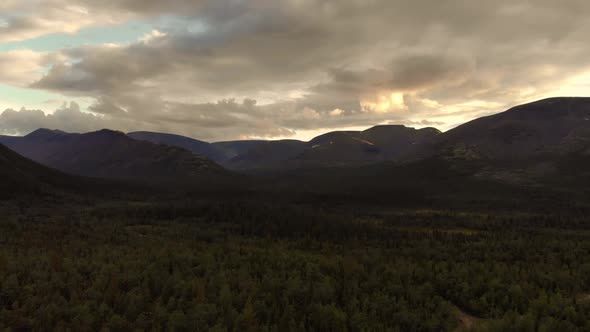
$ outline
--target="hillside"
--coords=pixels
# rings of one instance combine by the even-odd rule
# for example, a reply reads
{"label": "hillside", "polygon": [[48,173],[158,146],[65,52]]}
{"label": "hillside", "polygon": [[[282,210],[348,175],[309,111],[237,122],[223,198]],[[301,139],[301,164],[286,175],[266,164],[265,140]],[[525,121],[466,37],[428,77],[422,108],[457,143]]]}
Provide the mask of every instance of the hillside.
{"label": "hillside", "polygon": [[377,159],[377,147],[388,145],[379,141],[381,128],[370,130],[372,137],[365,131],[363,136],[356,132],[336,132],[323,135],[313,140],[317,147],[304,153],[306,157],[318,151],[317,161],[323,156],[330,160],[357,155],[360,159],[374,152],[375,162],[347,168],[331,166],[294,169],[283,169],[267,181],[267,187],[282,192],[295,191],[324,194],[322,200],[338,196],[354,201],[383,202],[405,206],[417,201],[427,202],[440,201],[464,202],[465,206],[475,207],[475,200],[484,204],[525,204],[537,200],[548,203],[568,197],[577,204],[590,194],[590,98],[555,98],[515,107],[503,113],[475,120],[442,134],[433,132],[398,158],[382,161]]}
{"label": "hillside", "polygon": [[441,133],[434,128],[416,129],[403,126],[386,125],[388,126],[377,126],[364,131],[339,131],[323,134],[307,142],[288,140],[265,142],[254,145],[244,152],[225,163],[228,168],[249,170],[256,169],[290,169],[316,167],[351,166],[356,166],[390,160],[396,160],[411,152],[417,145],[432,139]]}
{"label": "hillside", "polygon": [[442,154],[449,156],[491,160],[515,158],[545,154],[560,154],[576,152],[588,153],[590,146],[590,98],[551,98],[514,107],[505,112],[471,121],[441,135],[430,144],[425,144],[422,148],[421,154],[426,155]]}
{"label": "hillside", "polygon": [[258,140],[240,140],[236,141],[227,141],[211,143],[213,147],[222,153],[224,161],[228,161],[232,159],[240,156],[246,153],[257,146],[266,143],[270,141]]}
{"label": "hillside", "polygon": [[422,160],[438,159],[443,160],[452,168],[462,168],[471,164],[472,176],[502,182],[531,185],[546,183],[571,186],[586,182],[590,179],[587,166],[590,166],[590,98],[551,98],[514,107],[502,113],[474,120],[442,134],[432,140],[420,145],[409,161],[416,162]]}
{"label": "hillside", "polygon": [[28,158],[50,167],[55,168],[67,173],[92,177],[122,179],[138,179],[150,181],[193,180],[225,175],[225,171],[215,163],[203,157],[181,148],[157,144],[145,141],[136,140],[120,132],[105,130],[84,134],[72,134],[44,129],[40,129],[24,137],[17,139],[12,138],[4,142],[9,148]]}
{"label": "hillside", "polygon": [[309,162],[324,163],[340,163],[344,164],[351,163],[369,163],[388,160],[397,160],[413,150],[415,146],[433,138],[441,133],[433,128],[416,129],[403,126],[393,125],[382,125],[373,127],[364,131],[360,131],[334,132],[322,135],[313,139],[309,143],[313,148],[300,158]]}
{"label": "hillside", "polygon": [[387,160],[397,160],[405,156],[414,150],[416,146],[432,139],[441,133],[433,128],[416,129],[398,125],[380,125],[363,131],[340,131],[330,132],[319,136],[307,142],[296,140],[278,140],[272,141],[254,140],[232,141],[209,143],[178,135],[149,132],[134,132],[127,134],[132,138],[173,146],[180,147],[207,157],[230,169],[249,171],[255,170],[259,171],[291,169],[315,167],[350,166],[364,165]]}
{"label": "hillside", "polygon": [[264,169],[280,167],[285,165],[285,163],[305,152],[308,148],[308,145],[304,142],[296,140],[280,140],[276,141],[269,141],[253,145],[246,151],[225,162],[224,165],[232,169]]}
{"label": "hillside", "polygon": [[30,191],[42,184],[42,178],[47,178],[48,169],[43,169],[43,167],[27,160],[4,146],[0,144],[0,198],[6,199],[18,193]]}
{"label": "hillside", "polygon": [[0,200],[18,198],[22,195],[41,195],[53,193],[60,190],[77,190],[89,183],[87,180],[70,176],[49,168],[23,157],[1,144],[0,145]]}
{"label": "hillside", "polygon": [[221,162],[226,158],[222,151],[211,144],[210,143],[179,135],[142,131],[131,132],[126,135],[137,140],[143,140],[158,144],[180,147],[192,152],[203,156],[217,162]]}

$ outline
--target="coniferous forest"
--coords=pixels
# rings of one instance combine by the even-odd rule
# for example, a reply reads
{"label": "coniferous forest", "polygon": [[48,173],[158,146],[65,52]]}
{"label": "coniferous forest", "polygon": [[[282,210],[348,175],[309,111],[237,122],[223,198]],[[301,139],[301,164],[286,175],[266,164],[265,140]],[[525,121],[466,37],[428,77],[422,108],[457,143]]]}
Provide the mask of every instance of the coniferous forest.
{"label": "coniferous forest", "polygon": [[445,331],[590,331],[590,224],[585,211],[572,209],[560,214],[525,212],[462,212],[440,209],[361,209],[306,206],[239,201],[170,203],[164,202],[117,202],[83,205],[57,212],[52,207],[3,205],[4,217],[0,223],[0,329],[26,331]]}

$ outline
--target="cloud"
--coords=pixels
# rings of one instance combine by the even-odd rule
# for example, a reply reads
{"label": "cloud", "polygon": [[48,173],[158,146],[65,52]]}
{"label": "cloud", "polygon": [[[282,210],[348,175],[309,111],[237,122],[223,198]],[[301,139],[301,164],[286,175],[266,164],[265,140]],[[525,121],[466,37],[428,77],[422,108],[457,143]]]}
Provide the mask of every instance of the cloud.
{"label": "cloud", "polygon": [[43,77],[44,73],[44,67],[52,62],[52,56],[45,53],[35,52],[28,50],[13,50],[15,51],[0,52],[0,83],[6,84],[19,87],[25,87]]}
{"label": "cloud", "polygon": [[73,34],[84,28],[99,26],[121,24],[128,20],[158,16],[170,13],[189,13],[199,8],[202,1],[196,0],[173,0],[169,1],[149,0],[107,0],[103,1],[85,0],[3,0],[0,9],[0,42],[21,41],[55,33],[64,33]]}
{"label": "cloud", "polygon": [[[8,17],[6,29],[14,36],[25,36],[92,25],[117,24],[127,20],[141,18],[153,23],[153,32],[132,44],[119,46],[89,45],[47,54],[25,53],[7,56],[7,74],[0,81],[19,86],[32,82],[30,88],[53,91],[68,97],[89,97],[97,101],[89,109],[97,122],[118,129],[166,130],[204,139],[228,139],[247,136],[268,137],[290,135],[319,128],[368,126],[379,123],[403,123],[419,126],[436,125],[444,129],[478,115],[501,111],[515,104],[545,96],[578,73],[590,70],[590,62],[587,58],[590,47],[586,41],[590,26],[585,14],[590,10],[590,3],[578,0],[563,3],[547,0],[524,0],[517,4],[507,0],[468,2],[464,1],[342,0],[182,0],[166,2],[153,0],[139,1],[42,0],[38,14]],[[8,1],[0,6],[0,12],[27,12],[26,1]],[[70,22],[70,28],[60,26],[63,21]]]}
{"label": "cloud", "polygon": [[40,128],[61,129],[70,132],[86,132],[108,127],[110,123],[104,118],[80,111],[80,107],[74,102],[69,104],[65,104],[60,108],[51,114],[46,114],[40,110],[32,110],[22,109],[18,111],[11,109],[6,110],[0,114],[0,134],[19,135],[26,134]]}
{"label": "cloud", "polygon": [[[256,105],[254,100],[246,100],[239,102],[232,100],[222,100],[215,103],[198,104],[160,103],[154,108],[152,113],[143,113],[141,117],[129,116],[127,111],[120,108],[106,99],[102,99],[90,107],[91,112],[82,111],[77,103],[64,104],[52,113],[48,114],[40,110],[23,109],[19,110],[8,109],[0,114],[0,134],[17,135],[24,135],[40,128],[58,129],[69,132],[88,132],[108,128],[127,132],[131,131],[146,130],[176,133],[189,136],[199,137],[206,140],[213,141],[227,137],[218,135],[220,131],[231,137],[264,137],[291,136],[295,134],[292,130],[281,126],[270,117],[266,116],[263,108]],[[146,105],[151,102],[147,100]]]}

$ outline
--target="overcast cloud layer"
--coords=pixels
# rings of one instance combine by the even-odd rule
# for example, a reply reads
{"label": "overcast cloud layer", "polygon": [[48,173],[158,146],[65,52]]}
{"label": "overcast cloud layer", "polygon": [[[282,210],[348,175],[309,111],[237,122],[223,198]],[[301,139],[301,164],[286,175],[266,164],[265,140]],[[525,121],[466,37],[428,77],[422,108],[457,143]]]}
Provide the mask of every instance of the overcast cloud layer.
{"label": "overcast cloud layer", "polygon": [[153,32],[132,43],[84,45],[53,52],[40,52],[23,49],[0,53],[0,83],[15,86],[58,93],[68,100],[90,98],[95,101],[87,110],[69,102],[58,110],[8,110],[0,115],[0,133],[24,134],[41,126],[72,131],[87,131],[106,127],[125,131],[148,130],[172,132],[210,141],[252,137],[296,137],[318,130],[369,126],[382,123],[396,123],[419,127],[430,126],[446,129],[476,117],[502,111],[515,104],[558,94],[588,95],[590,79],[589,2],[580,0],[476,1],[442,0],[183,0],[171,1],[149,0],[4,0],[0,5],[0,42],[16,42],[54,33],[75,33],[84,28],[123,24],[131,20],[144,20],[153,25]]}

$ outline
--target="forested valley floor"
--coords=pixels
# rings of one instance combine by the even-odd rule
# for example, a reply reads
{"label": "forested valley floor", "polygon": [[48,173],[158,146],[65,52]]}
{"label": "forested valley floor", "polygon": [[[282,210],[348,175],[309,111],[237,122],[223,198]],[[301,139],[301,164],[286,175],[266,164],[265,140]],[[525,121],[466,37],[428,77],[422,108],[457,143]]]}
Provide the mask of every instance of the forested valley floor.
{"label": "forested valley floor", "polygon": [[115,331],[522,331],[590,331],[590,219],[583,212],[549,215],[509,212],[479,212],[432,210],[386,210],[361,213],[353,209],[346,212],[295,205],[276,206],[243,202],[163,203],[136,202],[123,204],[119,202],[77,207],[59,212],[50,207],[24,210],[6,204],[0,223],[0,330]]}

